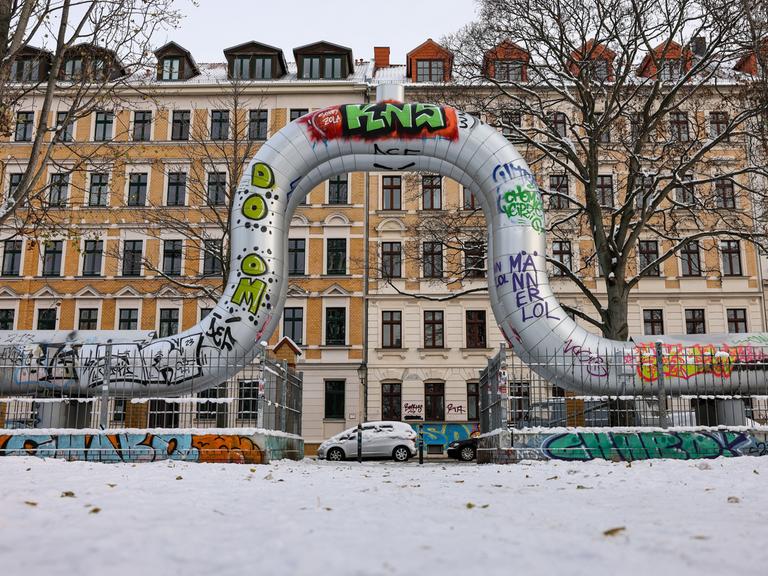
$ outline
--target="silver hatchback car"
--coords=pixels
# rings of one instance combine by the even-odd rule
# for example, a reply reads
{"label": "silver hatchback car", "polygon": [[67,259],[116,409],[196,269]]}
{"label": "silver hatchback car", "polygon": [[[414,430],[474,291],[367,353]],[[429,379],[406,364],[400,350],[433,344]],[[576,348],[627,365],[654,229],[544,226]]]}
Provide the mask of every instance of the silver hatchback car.
{"label": "silver hatchback car", "polygon": [[[394,421],[365,422],[362,427],[362,457],[367,458],[391,458],[399,462],[404,462],[417,454],[416,443],[417,434],[408,423]],[[357,427],[353,427],[324,441],[319,447],[317,453],[318,459],[325,459],[333,461],[339,461],[349,458],[357,458],[358,448]]]}

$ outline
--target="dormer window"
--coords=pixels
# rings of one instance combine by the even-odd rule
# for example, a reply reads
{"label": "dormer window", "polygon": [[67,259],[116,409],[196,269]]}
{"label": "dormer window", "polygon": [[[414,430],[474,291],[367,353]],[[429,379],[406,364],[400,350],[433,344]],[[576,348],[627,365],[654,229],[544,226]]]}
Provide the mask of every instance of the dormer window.
{"label": "dormer window", "polygon": [[303,57],[302,79],[340,79],[344,77],[343,68],[343,57],[334,55],[321,56],[313,55]]}
{"label": "dormer window", "polygon": [[257,56],[254,58],[255,62],[255,73],[254,78],[260,80],[267,80],[272,78],[273,57]]}
{"label": "dormer window", "polygon": [[251,62],[251,56],[238,56],[234,58],[232,77],[235,79],[239,79],[246,80],[251,78],[250,66]]}
{"label": "dormer window", "polygon": [[64,64],[64,69],[63,78],[66,80],[72,80],[77,78],[81,76],[82,72],[83,64],[83,60],[79,57],[71,58],[66,60]]}
{"label": "dormer window", "polygon": [[29,82],[38,81],[40,78],[40,61],[36,58],[18,58],[12,63],[11,74],[11,79],[20,82]]}
{"label": "dormer window", "polygon": [[325,69],[324,78],[329,79],[338,79],[342,78],[342,56],[325,56]]}
{"label": "dormer window", "polygon": [[294,49],[294,55],[298,64],[297,77],[304,80],[317,79],[342,79],[354,72],[354,62],[351,49],[325,41],[321,41],[299,47]]}
{"label": "dormer window", "polygon": [[163,59],[162,64],[162,73],[161,80],[180,80],[181,58],[177,57],[168,57]]}
{"label": "dormer window", "polygon": [[440,82],[444,81],[444,60],[416,60],[417,70],[417,82]]}
{"label": "dormer window", "polygon": [[512,60],[496,60],[494,63],[494,80],[501,82],[518,82],[523,80],[523,62]]}
{"label": "dormer window", "polygon": [[682,61],[679,59],[664,59],[659,62],[658,71],[659,69],[659,79],[663,82],[674,82],[679,80],[682,74]]}
{"label": "dormer window", "polygon": [[320,72],[321,56],[305,56],[303,59],[303,70],[302,79],[320,79]]}

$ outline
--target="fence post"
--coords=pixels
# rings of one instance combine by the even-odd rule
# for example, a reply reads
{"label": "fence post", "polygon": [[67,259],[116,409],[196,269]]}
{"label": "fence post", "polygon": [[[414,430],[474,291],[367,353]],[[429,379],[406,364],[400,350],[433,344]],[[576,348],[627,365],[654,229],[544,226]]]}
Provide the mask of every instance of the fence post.
{"label": "fence post", "polygon": [[281,431],[287,431],[287,418],[288,414],[287,405],[287,389],[290,384],[289,379],[287,360],[282,360],[281,364],[283,376],[283,383],[281,395],[281,410],[282,414],[281,421]]}
{"label": "fence post", "polygon": [[362,424],[358,421],[357,430],[357,457],[358,463],[362,463],[362,431],[363,433]]}
{"label": "fence post", "polygon": [[659,426],[666,429],[668,426],[667,402],[664,378],[663,363],[663,352],[662,343],[660,340],[655,342],[655,349],[657,373],[657,382],[658,386],[657,391],[659,407],[658,409],[659,415]]}
{"label": "fence post", "polygon": [[424,446],[423,427],[423,423],[418,423],[418,431],[419,441],[418,448],[419,460],[419,464],[423,464],[424,460]]}
{"label": "fence post", "polygon": [[108,417],[109,389],[111,366],[112,345],[110,340],[105,347],[105,360],[103,384],[101,387],[100,420],[99,424],[101,429],[104,429],[108,428]]}

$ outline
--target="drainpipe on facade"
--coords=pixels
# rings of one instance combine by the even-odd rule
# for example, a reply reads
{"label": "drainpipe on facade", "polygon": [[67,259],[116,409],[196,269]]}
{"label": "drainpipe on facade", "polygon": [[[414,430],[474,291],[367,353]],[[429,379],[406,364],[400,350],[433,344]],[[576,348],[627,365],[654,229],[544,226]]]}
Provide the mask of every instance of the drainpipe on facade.
{"label": "drainpipe on facade", "polygon": [[[766,325],[766,311],[765,290],[763,274],[763,258],[768,256],[764,254],[760,246],[756,244],[754,244],[758,257],[757,270],[762,331],[768,330],[768,325]],[[760,159],[755,158],[755,153],[753,139],[748,137],[747,140],[747,162],[753,164]],[[750,201],[753,221],[753,233],[759,233],[757,215],[757,209],[754,200]],[[756,175],[750,174],[751,185],[755,185]],[[761,176],[764,181],[766,177]]]}

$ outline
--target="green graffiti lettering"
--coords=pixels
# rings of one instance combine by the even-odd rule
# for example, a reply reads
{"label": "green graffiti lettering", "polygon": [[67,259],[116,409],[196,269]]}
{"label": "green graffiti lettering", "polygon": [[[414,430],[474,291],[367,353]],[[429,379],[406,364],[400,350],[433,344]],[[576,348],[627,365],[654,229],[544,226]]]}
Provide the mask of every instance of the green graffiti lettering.
{"label": "green graffiti lettering", "polygon": [[243,278],[239,282],[231,299],[233,303],[246,306],[251,314],[256,314],[260,306],[266,290],[266,283],[258,279]]}
{"label": "green graffiti lettering", "polygon": [[242,208],[242,215],[251,220],[259,220],[263,218],[267,215],[267,208],[265,200],[258,194],[253,194],[245,199]]}
{"label": "green graffiti lettering", "polygon": [[517,185],[514,188],[503,193],[499,199],[499,207],[502,213],[506,214],[508,218],[519,218],[528,221],[535,231],[540,233],[544,231],[544,215],[543,202],[539,193],[535,185],[527,182],[525,185]]}
{"label": "green graffiti lettering", "polygon": [[391,103],[387,103],[382,113],[386,121],[389,126],[395,126],[398,122],[402,127],[411,128],[412,123],[411,107],[398,106]]}
{"label": "green graffiti lettering", "polygon": [[439,106],[428,104],[415,104],[415,124],[416,128],[420,128],[427,125],[432,131],[446,127],[446,123],[443,111]]}
{"label": "green graffiti lettering", "polygon": [[263,274],[266,270],[266,264],[262,258],[256,254],[248,254],[243,260],[241,267],[243,273],[250,276],[258,276]]}
{"label": "green graffiti lettering", "polygon": [[273,187],[275,183],[275,178],[272,169],[266,164],[262,162],[258,162],[253,165],[252,172],[252,178],[251,182],[253,186],[264,189],[268,189]]}

